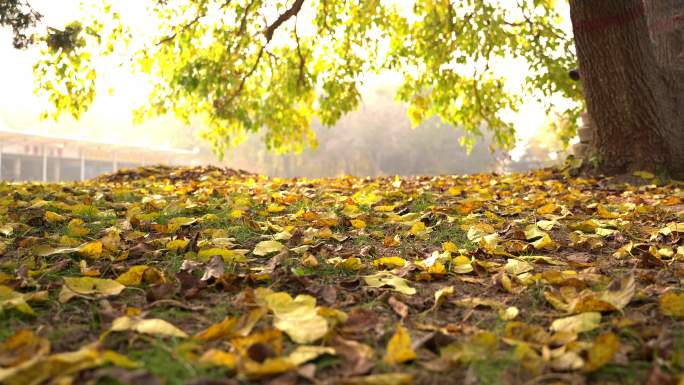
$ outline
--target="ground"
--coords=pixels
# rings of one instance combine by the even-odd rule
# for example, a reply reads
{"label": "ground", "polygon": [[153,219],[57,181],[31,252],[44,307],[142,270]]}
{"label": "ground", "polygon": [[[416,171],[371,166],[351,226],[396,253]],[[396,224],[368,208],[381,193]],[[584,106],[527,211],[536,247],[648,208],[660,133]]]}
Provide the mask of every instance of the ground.
{"label": "ground", "polygon": [[0,183],[0,382],[10,385],[41,384],[371,384],[677,384],[684,380],[684,294],[680,291],[684,270],[684,191],[681,185],[643,172],[625,178],[577,177],[573,168],[541,170],[524,174],[394,178],[272,179],[239,171],[210,168],[146,168],[119,172],[93,181],[60,184]]}

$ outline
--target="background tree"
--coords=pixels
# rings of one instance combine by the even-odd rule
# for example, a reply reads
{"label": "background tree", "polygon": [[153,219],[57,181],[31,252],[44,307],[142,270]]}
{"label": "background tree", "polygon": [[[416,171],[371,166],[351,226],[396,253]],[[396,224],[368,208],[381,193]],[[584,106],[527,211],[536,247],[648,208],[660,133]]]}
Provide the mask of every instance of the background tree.
{"label": "background tree", "polygon": [[19,49],[24,48],[33,42],[33,39],[30,31],[38,24],[42,17],[39,13],[34,10],[27,2],[19,0],[0,0],[0,27],[7,27],[11,28],[13,35],[13,43],[14,47]]}
{"label": "background tree", "polygon": [[[483,1],[415,0],[408,9],[404,2],[319,0],[294,0],[271,2],[259,0],[173,0],[149,2],[148,13],[155,26],[152,33],[143,34],[126,24],[109,5],[88,13],[62,30],[50,30],[44,41],[44,58],[36,66],[39,88],[53,101],[52,117],[68,112],[77,117],[92,103],[97,75],[93,61],[118,50],[134,59],[135,69],[147,74],[155,82],[149,105],[140,116],[174,113],[187,121],[200,122],[206,128],[203,134],[220,154],[227,145],[240,141],[245,133],[263,130],[266,147],[282,151],[297,151],[316,144],[312,123],[314,117],[329,126],[360,104],[359,86],[366,74],[389,70],[401,73],[404,80],[396,96],[409,104],[408,113],[415,124],[436,115],[444,122],[465,129],[464,144],[470,145],[488,129],[496,146],[510,149],[515,133],[508,116],[525,98],[536,97],[547,102],[549,113],[555,96],[562,96],[578,102],[560,112],[567,121],[574,122],[581,107],[581,92],[565,73],[574,65],[573,38],[561,28],[561,13],[553,0]],[[682,0],[571,0],[570,7],[587,104],[597,129],[597,161],[602,170],[617,173],[639,169],[666,170],[677,176],[684,176],[684,152],[682,50]],[[502,70],[513,59],[527,65],[527,78],[521,88],[510,87]],[[575,124],[567,124],[562,136],[569,138]]]}
{"label": "background tree", "polygon": [[[554,107],[549,101],[555,95],[579,101],[579,87],[567,78],[566,71],[575,64],[571,38],[561,27],[562,18],[553,0],[478,1],[417,0],[408,8],[406,2],[318,0],[263,1],[259,0],[178,0],[149,2],[148,15],[153,28],[137,29],[118,14],[115,4],[84,10],[78,21],[60,29],[52,29],[41,42],[44,55],[35,68],[39,91],[48,97],[53,106],[48,115],[55,117],[68,113],[79,117],[93,100],[98,75],[95,62],[114,52],[133,59],[134,70],[148,74],[154,85],[149,104],[140,117],[170,113],[206,128],[202,134],[220,154],[227,145],[241,141],[246,133],[264,129],[263,138],[268,148],[284,151],[297,151],[317,143],[312,128],[313,118],[330,127],[343,115],[358,107],[361,97],[359,88],[367,74],[390,70],[403,75],[397,97],[409,105],[408,113],[415,125],[436,115],[450,125],[464,128],[463,143],[470,146],[488,130],[496,146],[509,149],[514,143],[514,130],[510,117],[525,98],[533,97],[546,101],[549,111]],[[509,60],[517,60],[527,68],[527,77],[521,85],[509,85],[506,73]],[[578,115],[579,102],[562,111],[570,120]]]}
{"label": "background tree", "polygon": [[667,171],[681,179],[684,174],[684,0],[614,0],[608,1],[572,0],[571,14],[587,106],[596,126],[597,155],[600,168],[612,173],[618,173],[643,169]]}

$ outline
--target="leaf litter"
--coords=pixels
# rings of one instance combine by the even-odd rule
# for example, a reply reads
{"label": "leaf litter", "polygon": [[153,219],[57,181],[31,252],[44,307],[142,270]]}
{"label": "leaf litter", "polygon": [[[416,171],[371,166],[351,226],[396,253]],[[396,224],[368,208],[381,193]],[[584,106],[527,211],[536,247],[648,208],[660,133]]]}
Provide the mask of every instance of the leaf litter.
{"label": "leaf litter", "polygon": [[676,384],[684,382],[684,289],[684,188],[645,173],[626,180],[570,176],[572,169],[548,169],[522,174],[392,178],[279,179],[213,167],[171,168],[159,166],[125,170],[89,182],[60,184],[2,183],[0,192],[0,382],[10,384],[362,384]]}

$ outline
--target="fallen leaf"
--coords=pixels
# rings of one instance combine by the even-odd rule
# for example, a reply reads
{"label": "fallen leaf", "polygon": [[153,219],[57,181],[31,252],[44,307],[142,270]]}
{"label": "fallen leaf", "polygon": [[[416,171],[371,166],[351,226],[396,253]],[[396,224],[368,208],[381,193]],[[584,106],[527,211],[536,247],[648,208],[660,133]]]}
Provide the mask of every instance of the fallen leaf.
{"label": "fallen leaf", "polygon": [[285,246],[279,242],[275,241],[260,241],[255,247],[252,253],[257,256],[265,256],[269,254],[281,251]]}
{"label": "fallen leaf", "polygon": [[587,352],[587,361],[585,366],[583,369],[588,372],[596,371],[610,362],[613,358],[620,348],[620,343],[619,339],[615,334],[608,332],[609,333],[602,334],[596,337],[593,341],[592,345]]}
{"label": "fallen leaf", "polygon": [[670,290],[662,294],[659,298],[659,307],[661,314],[668,316],[677,317],[684,317],[684,293],[680,293]]}
{"label": "fallen leaf", "polygon": [[379,272],[373,275],[363,276],[363,277],[367,285],[370,287],[381,288],[379,287],[389,286],[393,288],[393,290],[403,293],[403,294],[412,295],[416,293],[416,289],[409,287],[407,280],[396,276],[388,272]]}
{"label": "fallen leaf", "polygon": [[186,338],[189,336],[184,332],[168,322],[160,319],[147,319],[135,318],[127,316],[123,316],[114,320],[109,330],[114,332],[121,331],[125,331],[129,330],[144,334],[179,337],[180,338]]}
{"label": "fallen leaf", "polygon": [[288,293],[280,292],[263,293],[261,295],[267,306],[275,315],[274,326],[284,332],[295,342],[301,344],[311,343],[323,337],[328,331],[328,325],[325,319],[318,314],[315,298],[307,295],[299,295],[293,299]]}
{"label": "fallen leaf", "polygon": [[411,346],[411,337],[405,327],[400,324],[397,324],[395,333],[391,338],[388,343],[385,355],[382,360],[386,363],[392,365],[400,364],[405,362],[414,360],[417,357]]}
{"label": "fallen leaf", "polygon": [[90,296],[101,297],[114,296],[120,294],[125,287],[124,285],[111,279],[105,279],[89,277],[64,277],[64,284],[59,295],[59,301],[63,303],[76,296]]}
{"label": "fallen leaf", "polygon": [[597,312],[588,312],[555,320],[551,325],[551,330],[557,332],[563,332],[577,334],[593,330],[600,326],[601,318],[601,314]]}
{"label": "fallen leaf", "polygon": [[38,336],[30,330],[22,329],[0,344],[0,367],[11,367],[16,366],[35,358],[47,355],[50,351],[50,344],[48,340]]}

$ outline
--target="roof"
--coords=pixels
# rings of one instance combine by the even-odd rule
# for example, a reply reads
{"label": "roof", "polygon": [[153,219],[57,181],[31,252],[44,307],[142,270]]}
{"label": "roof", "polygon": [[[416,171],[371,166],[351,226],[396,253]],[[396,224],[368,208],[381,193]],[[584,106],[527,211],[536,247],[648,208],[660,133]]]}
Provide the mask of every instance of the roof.
{"label": "roof", "polygon": [[37,145],[46,145],[52,147],[62,148],[69,147],[76,148],[82,151],[87,155],[89,159],[111,159],[115,153],[119,158],[142,156],[147,157],[191,156],[197,154],[197,149],[189,149],[177,148],[166,146],[142,145],[127,143],[120,143],[109,141],[100,141],[79,137],[58,135],[47,133],[26,132],[0,127],[0,141],[3,145],[8,143],[22,145],[28,144]]}

